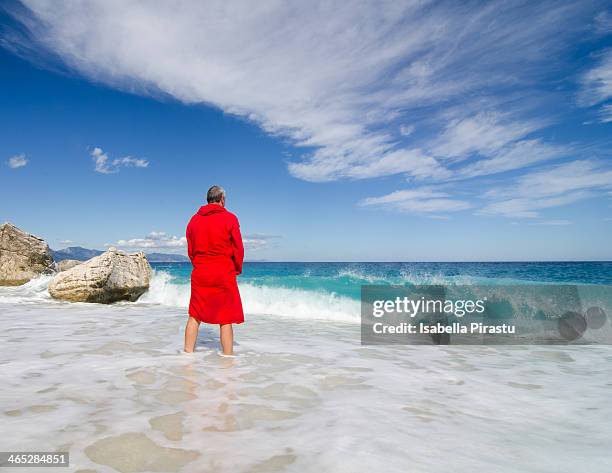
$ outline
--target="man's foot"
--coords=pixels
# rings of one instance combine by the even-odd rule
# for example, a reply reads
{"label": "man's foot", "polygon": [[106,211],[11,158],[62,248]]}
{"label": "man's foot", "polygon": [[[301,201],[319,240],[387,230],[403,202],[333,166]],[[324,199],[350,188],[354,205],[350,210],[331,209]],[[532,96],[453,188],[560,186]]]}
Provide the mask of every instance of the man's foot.
{"label": "man's foot", "polygon": [[220,351],[218,352],[217,352],[219,356],[223,357],[234,358],[238,355],[232,354],[226,354],[221,351]]}

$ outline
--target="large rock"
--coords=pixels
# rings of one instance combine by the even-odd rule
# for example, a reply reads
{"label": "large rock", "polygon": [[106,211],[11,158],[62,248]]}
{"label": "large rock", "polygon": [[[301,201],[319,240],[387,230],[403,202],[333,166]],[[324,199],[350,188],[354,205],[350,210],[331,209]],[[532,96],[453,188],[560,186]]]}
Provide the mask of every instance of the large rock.
{"label": "large rock", "polygon": [[62,272],[72,268],[78,265],[83,263],[83,261],[79,260],[69,259],[68,259],[57,262],[57,270],[58,272]]}
{"label": "large rock", "polygon": [[43,274],[51,274],[54,270],[54,262],[50,249],[45,241],[37,237],[24,232],[10,223],[5,223],[0,226],[0,286],[12,286],[21,285]]}
{"label": "large rock", "polygon": [[144,253],[127,254],[114,248],[110,249],[104,253],[63,272],[59,273],[51,282],[48,289],[50,294],[53,298],[76,302],[86,302],[109,303],[125,300],[130,301],[135,301],[148,289],[151,275],[151,269]]}

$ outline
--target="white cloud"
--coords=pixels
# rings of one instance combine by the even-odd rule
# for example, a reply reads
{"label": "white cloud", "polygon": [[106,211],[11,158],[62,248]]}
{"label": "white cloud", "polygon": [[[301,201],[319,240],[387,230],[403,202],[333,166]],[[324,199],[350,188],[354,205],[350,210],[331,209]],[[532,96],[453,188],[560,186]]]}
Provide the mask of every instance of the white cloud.
{"label": "white cloud", "polygon": [[[408,213],[425,214],[429,214],[453,212],[464,210],[472,207],[468,202],[451,198],[447,192],[429,187],[422,187],[414,189],[396,191],[380,197],[371,197],[364,199],[360,202],[360,206],[378,206]],[[434,217],[441,217],[439,214]]]}
{"label": "white cloud", "polygon": [[[612,99],[612,49],[607,49],[598,55],[596,63],[592,68],[582,75],[581,82],[581,88],[578,95],[578,104],[586,107],[599,105],[598,116],[600,122],[605,123],[612,122],[612,103],[604,103]],[[602,12],[595,19],[596,30],[599,34],[612,33],[612,15],[607,12]]]}
{"label": "white cloud", "polygon": [[601,105],[599,112],[599,117],[601,122],[604,123],[608,123],[612,122],[612,104],[606,104],[602,106]]}
{"label": "white cloud", "polygon": [[71,245],[75,243],[73,240],[65,239],[67,240],[60,240],[59,243],[63,245]]}
{"label": "white cloud", "polygon": [[[180,237],[169,235],[167,233],[159,231],[152,231],[146,237],[142,238],[121,239],[113,243],[105,243],[106,248],[111,246],[133,250],[161,250],[168,251],[172,253],[177,252],[183,253],[187,246],[187,241],[185,236]],[[277,235],[272,235],[255,233],[243,236],[243,244],[247,250],[258,250],[270,246],[281,237]]]}
{"label": "white cloud", "polygon": [[[581,106],[592,106],[600,104],[612,98],[612,49],[608,49],[602,53],[598,59],[597,64],[589,70],[582,76],[581,83],[582,87],[578,96],[578,101]],[[612,120],[612,104],[604,104],[600,109],[600,115],[601,121],[606,122]]]}
{"label": "white cloud", "polygon": [[487,205],[477,213],[484,215],[499,215],[512,218],[535,218],[539,216],[538,210],[567,205],[592,196],[590,192],[576,192],[563,195],[544,198],[518,197],[492,203]]}
{"label": "white cloud", "polygon": [[24,153],[20,153],[22,154],[15,155],[9,158],[7,162],[8,166],[12,169],[16,169],[27,165],[29,161],[26,157]]}
{"label": "white cloud", "polygon": [[568,147],[557,146],[544,143],[540,140],[522,140],[506,146],[502,149],[492,158],[479,160],[465,166],[458,171],[458,176],[462,178],[467,178],[498,173],[522,168],[536,163],[554,159],[567,155],[570,151]]}
{"label": "white cloud", "polygon": [[563,164],[534,172],[521,176],[511,185],[507,187],[488,191],[484,196],[493,201],[478,212],[487,215],[502,215],[507,217],[534,218],[539,216],[538,210],[566,205],[597,195],[603,191],[612,188],[612,171],[593,161],[583,160]]}
{"label": "white cloud", "polygon": [[577,191],[612,188],[612,171],[603,167],[601,163],[590,160],[580,160],[554,166],[524,175],[517,179],[516,183],[508,188],[491,190],[487,192],[487,196],[504,196],[518,194],[534,197],[547,197]]}
{"label": "white cloud", "polygon": [[608,35],[612,34],[612,13],[609,11],[603,11],[596,15],[594,24],[595,28],[595,33],[602,35]]}
{"label": "white cloud", "polygon": [[123,158],[110,159],[108,154],[98,147],[94,147],[90,154],[95,164],[95,171],[104,174],[111,174],[119,172],[121,167],[133,167],[144,168],[148,167],[149,163],[147,160],[139,159],[129,156],[121,157]]}
{"label": "white cloud", "polygon": [[[361,163],[355,163],[350,167],[345,169],[343,173],[344,177],[359,179],[384,176],[401,173],[406,173],[417,178],[425,178],[429,177],[439,179],[443,179],[450,177],[451,173],[443,167],[432,157],[425,154],[420,150],[416,149],[410,150],[397,150],[389,152],[379,159]],[[308,174],[310,180],[324,180],[325,173],[330,171],[324,160],[317,166],[313,168],[310,164],[296,163],[290,165],[290,170],[294,173],[304,172]]]}
{"label": "white cloud", "polygon": [[[32,15],[25,17],[16,14],[39,44],[61,57],[71,67],[94,80],[134,92],[169,95],[186,103],[204,103],[252,120],[268,132],[288,139],[294,145],[306,148],[304,156],[289,164],[289,171],[298,178],[313,181],[367,178],[401,173],[420,178],[445,176],[449,174],[426,147],[398,143],[395,134],[384,130],[391,121],[411,123],[415,111],[433,105],[442,108],[469,95],[493,93],[508,85],[532,86],[545,65],[559,56],[556,52],[571,40],[581,22],[595,7],[585,2],[490,2],[485,5],[416,1],[298,2],[243,1],[175,2],[154,1],[133,3],[108,0],[63,3],[50,0],[24,0]],[[532,130],[528,124],[507,124],[507,131],[491,125],[485,135],[474,134],[479,123],[458,122],[460,136],[447,135],[437,150],[444,155],[461,157],[470,152],[490,152]],[[103,162],[99,172],[115,172]],[[472,135],[475,145],[462,139]]]}
{"label": "white cloud", "polygon": [[403,136],[406,137],[411,135],[415,130],[415,126],[413,125],[400,125],[399,129],[399,133]]}
{"label": "white cloud", "polygon": [[511,121],[497,113],[488,112],[461,119],[454,120],[450,122],[434,147],[432,151],[437,156],[456,161],[465,159],[473,153],[477,153],[486,156],[493,156],[507,145],[520,139],[542,127],[544,124],[534,121]]}
{"label": "white cloud", "polygon": [[167,235],[165,232],[153,231],[150,234],[143,238],[139,238],[123,239],[119,240],[115,243],[106,243],[105,246],[114,246],[122,248],[137,249],[173,249],[175,250],[185,248],[187,247],[187,241],[185,236],[180,237]]}

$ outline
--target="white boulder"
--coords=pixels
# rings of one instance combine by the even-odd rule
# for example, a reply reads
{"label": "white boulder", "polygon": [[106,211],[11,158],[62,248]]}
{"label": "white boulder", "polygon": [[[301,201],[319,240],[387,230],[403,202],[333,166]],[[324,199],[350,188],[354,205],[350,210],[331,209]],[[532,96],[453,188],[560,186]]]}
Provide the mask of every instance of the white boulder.
{"label": "white boulder", "polygon": [[57,299],[75,302],[111,303],[124,300],[135,301],[148,289],[151,275],[151,269],[143,252],[128,254],[110,247],[106,252],[100,255],[60,273],[52,280],[49,286],[49,292],[52,297]]}

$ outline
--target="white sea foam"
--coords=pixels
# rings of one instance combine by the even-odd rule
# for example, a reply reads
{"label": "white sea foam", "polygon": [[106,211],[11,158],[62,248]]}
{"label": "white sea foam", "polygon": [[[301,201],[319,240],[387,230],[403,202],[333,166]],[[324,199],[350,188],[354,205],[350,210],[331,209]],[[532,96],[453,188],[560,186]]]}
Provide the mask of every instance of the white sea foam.
{"label": "white sea foam", "polygon": [[[462,275],[450,276],[439,273],[434,273],[418,271],[418,272],[401,269],[398,277],[393,278],[383,274],[378,274],[363,270],[359,267],[347,267],[338,271],[337,276],[340,278],[354,279],[356,284],[361,284],[364,282],[371,284],[398,284],[421,285],[433,285],[474,284],[477,279],[470,276]],[[480,278],[486,281],[492,281],[487,278]]]}
{"label": "white sea foam", "polygon": [[448,276],[441,273],[426,273],[401,270],[400,275],[402,283],[407,283],[413,285],[463,285],[461,284],[469,285],[475,283],[475,278],[466,275]]}
{"label": "white sea foam", "polygon": [[356,267],[350,267],[339,270],[337,276],[343,278],[341,277],[352,279],[359,281],[365,281],[372,284],[373,283],[386,282],[386,278],[384,276],[366,272]]}
{"label": "white sea foam", "polygon": [[239,284],[245,312],[251,314],[271,315],[291,318],[328,320],[340,322],[351,322],[360,323],[360,306],[358,301],[331,293],[265,286],[257,286],[249,284]]}
{"label": "white sea foam", "polygon": [[218,357],[217,329],[202,327],[196,352],[188,357],[181,353],[185,310],[157,305],[42,304],[0,304],[0,369],[5,389],[0,390],[4,450],[70,451],[71,471],[178,471],[184,473],[252,471],[323,472],[417,471],[422,473],[491,471],[509,473],[537,471],[609,473],[610,408],[608,387],[611,350],[607,347],[433,347],[361,346],[359,326],[351,324],[320,324],[261,315],[236,328],[236,358]]}
{"label": "white sea foam", "polygon": [[[255,315],[269,315],[290,318],[323,320],[358,323],[360,315],[359,301],[321,291],[311,291],[278,287],[253,285],[249,283],[242,283],[239,285],[245,313]],[[156,304],[187,309],[190,297],[190,285],[178,282],[172,275],[163,271],[154,271],[149,290],[138,300],[136,304]],[[21,286],[0,288],[0,302],[14,303],[53,302],[48,292],[48,285],[53,276],[42,276]]]}
{"label": "white sea foam", "polygon": [[153,275],[151,280],[149,290],[137,301],[141,303],[150,303],[176,307],[181,307],[185,308],[189,305],[190,291],[190,286],[186,284],[180,284],[176,282],[174,277],[165,271],[153,271]]}
{"label": "white sea foam", "polygon": [[9,303],[34,302],[47,302],[52,301],[48,292],[48,286],[54,275],[45,275],[34,279],[21,286],[0,287],[0,302]]}
{"label": "white sea foam", "polygon": [[[354,300],[331,293],[267,286],[260,286],[242,282],[239,286],[245,313],[256,315],[270,315],[290,318],[328,320],[340,322],[353,322],[358,323],[360,319],[360,311],[359,302]],[[138,302],[158,304],[174,307],[188,308],[190,293],[190,285],[177,283],[175,278],[163,271],[154,271],[149,291],[140,298]]]}

